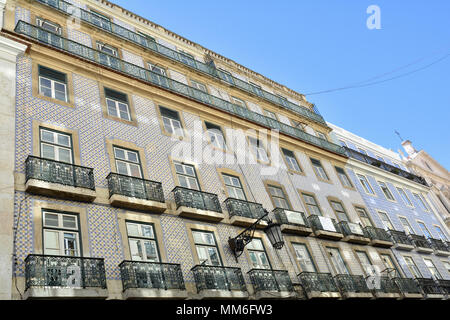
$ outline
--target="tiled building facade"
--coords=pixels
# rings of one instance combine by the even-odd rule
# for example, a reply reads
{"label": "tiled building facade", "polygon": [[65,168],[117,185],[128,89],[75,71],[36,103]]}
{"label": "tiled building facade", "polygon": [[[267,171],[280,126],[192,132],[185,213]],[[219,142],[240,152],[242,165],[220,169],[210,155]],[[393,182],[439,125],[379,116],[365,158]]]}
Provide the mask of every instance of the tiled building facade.
{"label": "tiled building facade", "polygon": [[[7,104],[15,126],[8,147],[15,157],[7,160],[12,169],[6,181],[13,181],[9,202],[15,204],[1,214],[10,230],[1,240],[12,248],[1,254],[12,271],[0,274],[7,284],[0,292],[4,298],[22,299],[72,297],[120,299],[139,298],[279,298],[426,297],[445,298],[450,273],[443,262],[448,263],[448,243],[435,257],[435,247],[428,253],[442,277],[440,284],[431,279],[437,292],[425,292],[413,278],[390,239],[380,239],[366,231],[361,211],[371,216],[375,227],[383,227],[375,211],[401,211],[412,221],[416,216],[428,226],[438,226],[448,238],[448,230],[435,218],[432,207],[425,213],[415,202],[414,209],[406,207],[390,184],[390,180],[426,196],[427,187],[390,173],[386,180],[397,202],[384,201],[377,184],[375,197],[367,196],[355,175],[353,164],[345,149],[333,141],[330,127],[303,96],[107,1],[18,0],[6,3],[2,36],[17,43],[14,62],[9,61],[8,68],[14,70],[15,99]],[[228,241],[253,224],[264,214],[265,207],[271,219],[280,222],[284,243],[282,249],[275,249],[264,231],[265,221],[259,224],[253,240],[236,260]],[[209,163],[195,154],[198,145],[220,158],[238,158],[238,150],[251,150],[245,163]],[[278,129],[279,137],[255,143],[260,137],[251,129]],[[366,282],[373,269],[382,272],[373,289]],[[195,156],[189,159],[173,151],[182,145]],[[386,272],[390,260],[400,273],[391,278]],[[235,130],[245,131],[244,140],[233,144]],[[423,278],[432,278],[422,263],[417,262]],[[423,257],[413,249],[408,253],[417,261]],[[433,239],[441,237],[430,230]]]}

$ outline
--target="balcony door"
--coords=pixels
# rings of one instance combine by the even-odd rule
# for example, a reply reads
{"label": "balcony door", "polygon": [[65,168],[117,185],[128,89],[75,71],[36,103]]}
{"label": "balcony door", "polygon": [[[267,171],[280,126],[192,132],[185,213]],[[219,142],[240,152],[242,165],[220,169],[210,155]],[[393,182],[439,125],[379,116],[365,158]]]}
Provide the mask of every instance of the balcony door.
{"label": "balcony door", "polygon": [[195,168],[194,166],[183,163],[176,161],[174,161],[175,170],[177,175],[180,186],[186,188],[196,190],[200,190],[200,188]]}
{"label": "balcony door", "polygon": [[271,266],[269,261],[263,244],[261,239],[254,238],[249,244],[248,242],[247,248],[250,259],[251,260],[252,268],[259,269],[271,269]]}
{"label": "balcony door", "polygon": [[327,247],[326,249],[333,267],[337,275],[338,274],[346,274],[346,275],[350,274],[344,260],[343,259],[340,252],[338,248],[331,247]]}
{"label": "balcony door", "polygon": [[355,209],[359,216],[362,224],[365,227],[373,227],[373,224],[370,218],[365,209],[360,207],[356,207]]}
{"label": "balcony door", "polygon": [[159,262],[160,260],[158,252],[157,244],[153,226],[154,225],[141,223],[131,222],[126,223],[131,259],[134,261]]}
{"label": "balcony door", "polygon": [[40,128],[40,157],[61,162],[72,164],[73,162],[73,153],[72,140],[71,135],[48,129]]}
{"label": "balcony door", "polygon": [[316,269],[308,249],[307,248],[305,244],[295,243],[292,244],[298,262],[300,266],[301,272],[316,272]]}
{"label": "balcony door", "polygon": [[[123,193],[131,197],[146,198],[145,195],[146,193],[144,181],[142,179],[142,169],[140,161],[139,152],[115,146],[113,146],[114,154],[117,173],[121,175],[118,178],[120,182],[119,185]],[[139,178],[134,180],[132,177]]]}
{"label": "balcony door", "polygon": [[[395,277],[401,277],[401,274],[395,265],[393,261],[391,256],[388,254],[380,254],[381,260],[382,260],[385,267],[385,270],[391,275]],[[392,273],[396,272],[395,273],[395,274]]]}
{"label": "balcony door", "polygon": [[49,211],[43,211],[43,251],[45,255],[67,256],[76,257],[80,256],[79,229],[77,216],[73,214],[64,213]]}

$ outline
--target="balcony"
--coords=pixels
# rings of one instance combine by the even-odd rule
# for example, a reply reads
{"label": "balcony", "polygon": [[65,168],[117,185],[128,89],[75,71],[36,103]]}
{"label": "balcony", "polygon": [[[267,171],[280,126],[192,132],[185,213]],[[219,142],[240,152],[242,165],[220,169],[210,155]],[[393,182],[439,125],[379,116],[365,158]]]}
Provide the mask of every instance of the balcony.
{"label": "balcony", "polygon": [[218,197],[216,194],[209,193],[192,189],[181,187],[175,187],[172,191],[174,194],[175,202],[177,207],[176,214],[184,217],[213,222],[219,222],[224,218]]}
{"label": "balcony", "polygon": [[375,297],[380,298],[397,298],[395,299],[401,298],[400,290],[399,289],[393,279],[387,276],[380,276],[382,277],[377,277],[373,280],[373,284],[374,290],[373,290]]}
{"label": "balcony", "polygon": [[130,176],[123,175],[114,173],[110,173],[107,177],[109,192],[109,201],[112,206],[128,209],[133,209],[147,211],[154,213],[161,213],[165,211],[167,207],[165,203],[164,195],[161,183]]}
{"label": "balcony", "polygon": [[395,277],[397,278],[393,278],[393,280],[399,289],[402,296],[402,298],[413,298],[418,299],[423,298],[422,292],[420,287],[417,282],[413,279],[409,278],[405,278]]}
{"label": "balcony", "polygon": [[309,226],[308,221],[304,213],[297,211],[293,211],[281,208],[275,208],[272,212],[274,215],[276,222],[280,224],[281,231],[284,233],[294,234],[303,236],[307,236],[311,234],[313,230]]}
{"label": "balcony", "polygon": [[104,262],[104,258],[93,258],[62,256],[57,256],[30,254],[25,260],[25,294],[24,299],[38,299],[47,298],[51,299],[62,298],[84,298],[105,299],[108,295],[106,287],[106,282]]}
{"label": "balcony", "polygon": [[416,280],[421,288],[424,295],[426,299],[443,299],[445,294],[444,290],[442,288],[434,279],[430,278],[416,278]]}
{"label": "balcony", "polygon": [[311,215],[308,217],[308,221],[313,230],[316,237],[325,239],[334,240],[339,240],[344,237],[342,233],[336,228],[336,224],[334,219],[326,217],[315,215]]}
{"label": "balcony", "polygon": [[381,228],[374,227],[370,226],[364,227],[364,231],[371,241],[370,241],[369,245],[376,246],[376,247],[389,248],[393,246],[393,243],[387,231]]}
{"label": "balcony", "polygon": [[187,293],[184,282],[182,271],[179,264],[160,263],[152,262],[130,261],[124,261],[119,265],[123,288],[123,299],[167,299],[171,298],[178,299],[182,299],[187,298]]}
{"label": "balcony", "polygon": [[443,256],[450,256],[450,249],[446,244],[445,242],[439,239],[437,239],[429,238],[428,240],[431,246],[434,250],[434,252],[436,255]]}
{"label": "balcony", "polygon": [[346,151],[347,156],[366,163],[402,177],[415,182],[423,185],[428,186],[424,178],[403,170],[379,160],[366,155],[355,150],[351,149],[347,147],[343,147]]}
{"label": "balcony", "polygon": [[341,296],[338,288],[331,274],[329,273],[303,272],[298,275],[298,278],[305,292],[308,299],[317,298],[340,298]]}
{"label": "balcony", "polygon": [[47,196],[72,200],[87,201],[91,203],[96,197],[93,169],[62,162],[32,156],[28,156],[25,163],[26,179],[25,187],[27,192]]}
{"label": "balcony", "polygon": [[373,295],[368,287],[365,279],[363,275],[338,274],[334,278],[336,283],[340,290],[343,297],[348,298],[373,298]]}
{"label": "balcony", "polygon": [[364,231],[360,224],[348,222],[346,221],[342,221],[338,223],[338,227],[341,231],[344,236],[345,237],[341,240],[352,243],[365,245],[371,242],[370,241],[370,240],[364,232]]}
{"label": "balcony", "polygon": [[446,279],[437,279],[436,281],[439,286],[444,294],[445,294],[447,299],[449,298],[450,292],[450,280]]}
{"label": "balcony", "polygon": [[49,32],[43,29],[23,21],[18,21],[15,29],[15,33],[23,35],[37,42],[105,67],[151,85],[162,88],[176,94],[228,113],[251,122],[262,126],[266,128],[278,130],[284,134],[304,142],[340,155],[346,157],[345,150],[341,146],[307,133],[300,129],[290,126],[266,116],[249,110],[244,107],[234,104],[226,100],[207,94],[200,90],[143,68],[86,46],[79,43]]}
{"label": "balcony", "polygon": [[394,248],[397,249],[410,251],[414,249],[414,246],[410,238],[406,233],[402,231],[392,230],[388,230],[389,233],[392,239],[395,244]]}
{"label": "balcony", "polygon": [[[251,225],[258,219],[262,217],[265,213],[263,206],[261,204],[238,199],[232,198],[227,198],[224,202],[226,206],[229,215],[230,223],[237,226],[247,227]],[[257,225],[258,228],[263,228],[267,226],[267,222],[262,220]]]}
{"label": "balcony", "polygon": [[294,288],[288,273],[286,270],[253,269],[248,272],[253,288],[256,299],[264,299],[273,298],[277,299],[282,298],[291,298],[295,297]]}
{"label": "balcony", "polygon": [[217,299],[239,299],[237,298],[243,299],[248,298],[248,294],[245,282],[240,268],[232,267],[213,266],[201,265],[196,265],[191,269],[194,275],[198,295],[200,299],[210,298]]}
{"label": "balcony", "polygon": [[433,251],[433,247],[432,249],[431,245],[424,236],[423,236],[412,234],[409,235],[411,241],[416,248],[417,253],[418,252],[425,253],[432,253]]}

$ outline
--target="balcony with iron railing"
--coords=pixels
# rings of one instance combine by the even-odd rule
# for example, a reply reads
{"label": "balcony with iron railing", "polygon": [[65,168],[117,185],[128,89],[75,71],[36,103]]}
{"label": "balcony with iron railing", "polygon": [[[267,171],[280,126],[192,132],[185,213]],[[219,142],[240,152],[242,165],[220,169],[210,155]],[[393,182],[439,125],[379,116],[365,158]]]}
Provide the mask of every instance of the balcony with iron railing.
{"label": "balcony with iron railing", "polygon": [[450,256],[450,249],[444,241],[440,239],[428,238],[428,240],[431,246],[434,250],[434,252],[436,255],[445,256]]}
{"label": "balcony with iron railing", "polygon": [[308,218],[308,223],[312,228],[315,235],[320,238],[332,240],[341,240],[344,236],[340,230],[338,225],[334,219],[327,217],[315,215],[310,215]]}
{"label": "balcony with iron railing", "polygon": [[109,192],[109,201],[111,205],[118,207],[130,209],[134,209],[148,211],[155,213],[160,213],[165,211],[167,207],[164,196],[161,182],[152,181],[136,177],[114,173],[110,173],[107,177]]}
{"label": "balcony with iron railing", "polygon": [[253,288],[256,299],[279,298],[290,298],[294,297],[294,290],[292,282],[289,275],[288,271],[284,270],[260,269],[253,269],[248,272]]}
{"label": "balcony with iron railing", "polygon": [[450,279],[437,279],[436,281],[438,285],[441,289],[444,294],[445,294],[447,299],[449,298],[450,292]]}
{"label": "balcony with iron railing", "polygon": [[379,160],[371,157],[367,155],[354,150],[347,147],[343,147],[346,151],[347,156],[354,159],[367,163],[371,165],[392,173],[415,182],[423,185],[428,186],[424,178],[411,173]]}
{"label": "balcony with iron railing", "polygon": [[276,120],[212,95],[206,93],[200,90],[141,67],[125,61],[113,56],[83,45],[79,43],[65,38],[57,34],[51,33],[39,27],[35,26],[23,21],[18,21],[15,29],[15,33],[23,35],[38,42],[52,47],[78,57],[122,73],[130,77],[161,88],[203,104],[218,109],[262,126],[266,128],[277,130],[282,133],[289,136],[315,146],[340,155],[346,157],[344,147],[307,133],[300,129],[283,123]]}
{"label": "balcony with iron railing", "polygon": [[367,226],[363,229],[366,234],[370,239],[371,240],[369,244],[373,246],[381,247],[385,248],[389,248],[393,246],[393,243],[391,238],[388,232],[384,229],[371,226]]}
{"label": "balcony with iron railing", "polygon": [[48,298],[90,298],[103,299],[107,297],[105,269],[103,258],[93,258],[66,256],[61,256],[30,254],[25,258],[25,299]]}
{"label": "balcony with iron railing", "polygon": [[442,288],[434,279],[430,278],[416,278],[416,280],[421,288],[424,295],[427,299],[443,299],[445,294],[444,290]]}
{"label": "balcony with iron railing", "polygon": [[123,288],[123,299],[165,299],[172,298],[181,299],[187,297],[184,280],[180,264],[152,262],[134,261],[124,261],[119,265]]}
{"label": "balcony with iron railing", "polygon": [[301,116],[320,124],[326,127],[326,123],[322,116],[306,107],[293,103],[287,99],[283,99],[276,95],[260,88],[256,88],[249,83],[238,78],[230,74],[226,74],[219,69],[217,69],[213,63],[204,63],[194,59],[182,53],[160,44],[155,41],[133,31],[123,27],[108,20],[67,2],[60,0],[37,0],[38,2],[51,7],[71,16],[78,18],[82,21],[113,35],[132,42],[132,43],[171,60],[177,62],[211,77],[225,81],[227,84],[263,99],[278,106],[294,112]]}
{"label": "balcony with iron railing", "polygon": [[414,279],[408,278],[396,277],[392,279],[399,289],[401,294],[402,294],[403,298],[421,298],[423,297],[421,289],[418,283]]}
{"label": "balcony with iron railing", "polygon": [[372,283],[371,287],[373,287],[373,292],[376,298],[400,298],[401,296],[399,287],[395,283],[394,279],[388,276],[377,276],[372,279]]}
{"label": "balcony with iron railing", "polygon": [[431,245],[424,236],[413,234],[409,234],[409,238],[411,239],[412,244],[416,247],[416,251],[423,253],[432,253],[433,251],[433,247],[432,249]]}
{"label": "balcony with iron railing", "polygon": [[68,163],[32,156],[28,156],[25,162],[25,187],[27,192],[48,196],[70,199],[85,201],[93,201],[96,197],[93,169]]}
{"label": "balcony with iron railing", "polygon": [[395,245],[394,247],[397,249],[406,250],[410,251],[414,249],[414,246],[412,242],[410,237],[403,231],[392,230],[388,230],[389,235],[390,234],[391,238]]}
{"label": "balcony with iron railing", "polygon": [[302,272],[297,276],[304,291],[308,299],[315,298],[337,298],[341,297],[339,289],[331,274],[329,273],[307,272]]}
{"label": "balcony with iron railing", "polygon": [[220,203],[217,194],[177,186],[172,191],[174,195],[174,199],[176,204],[176,214],[184,217],[215,222],[221,221],[224,217]]}
{"label": "balcony with iron railing", "polygon": [[347,242],[364,245],[369,243],[370,239],[360,224],[346,221],[342,221],[338,223],[338,228],[342,233],[345,237],[341,240]]}
{"label": "balcony with iron railing", "polygon": [[283,208],[275,208],[272,212],[276,221],[276,222],[280,224],[281,231],[284,233],[295,234],[304,236],[308,236],[313,232],[309,225],[308,221],[304,212],[288,210]]}
{"label": "balcony with iron railing", "polygon": [[337,285],[340,290],[342,296],[346,298],[372,298],[373,296],[371,291],[367,285],[366,281],[363,275],[338,274],[338,275],[334,276],[335,281]]}
{"label": "balcony with iron railing", "polygon": [[248,294],[247,289],[241,269],[236,267],[211,266],[209,265],[196,265],[191,269],[193,273],[197,291],[199,298],[213,298],[217,299],[224,298],[248,298]]}
{"label": "balcony with iron railing", "polygon": [[[227,209],[230,221],[230,224],[234,225],[239,226],[247,227],[251,225],[260,218],[265,215],[265,211],[262,204],[234,198],[227,198],[224,202]],[[267,226],[267,222],[261,219],[257,225],[258,229]]]}

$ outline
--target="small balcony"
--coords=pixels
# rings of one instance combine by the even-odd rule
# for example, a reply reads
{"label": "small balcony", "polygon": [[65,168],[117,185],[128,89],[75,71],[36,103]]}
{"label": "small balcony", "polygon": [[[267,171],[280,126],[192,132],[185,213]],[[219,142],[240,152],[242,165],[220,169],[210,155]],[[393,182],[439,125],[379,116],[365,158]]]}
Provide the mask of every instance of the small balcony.
{"label": "small balcony", "polygon": [[248,294],[246,285],[240,268],[232,267],[213,266],[201,265],[196,265],[191,269],[193,273],[199,298],[204,299],[210,298],[215,299],[243,299],[248,298]]}
{"label": "small balcony", "polygon": [[109,192],[109,201],[112,206],[129,209],[148,211],[154,213],[161,213],[165,211],[167,207],[165,203],[164,195],[161,183],[130,176],[123,175],[114,173],[110,173],[107,177]]}
{"label": "small balcony", "polygon": [[442,288],[434,279],[430,278],[416,278],[416,280],[421,288],[424,295],[426,299],[443,299],[445,295],[445,291]]}
{"label": "small balcony", "polygon": [[91,203],[96,197],[93,169],[62,162],[32,156],[28,156],[25,163],[26,177],[25,187],[27,192],[47,196],[72,200],[87,201]]}
{"label": "small balcony", "polygon": [[393,278],[393,280],[396,284],[399,289],[402,296],[402,298],[409,298],[418,299],[423,298],[422,291],[420,287],[416,281],[414,279],[410,278],[405,278],[395,277],[397,278]]}
{"label": "small balcony", "polygon": [[315,215],[311,215],[308,217],[308,221],[313,230],[316,237],[324,239],[333,240],[341,240],[344,236],[336,226],[336,223],[334,219],[326,217]]}
{"label": "small balcony", "polygon": [[370,239],[368,238],[360,224],[348,222],[346,221],[342,221],[338,223],[338,227],[341,231],[344,236],[345,237],[341,240],[352,243],[365,245],[369,243],[370,243]]}
{"label": "small balcony", "polygon": [[[226,206],[229,216],[230,224],[238,226],[247,227],[253,224],[254,222],[265,214],[264,208],[261,204],[234,198],[227,198],[224,202]],[[267,226],[267,221],[260,221],[257,226],[259,228],[263,228]]]}
{"label": "small balcony", "polygon": [[446,279],[437,279],[436,281],[439,286],[444,294],[448,300],[450,293],[450,280]]}
{"label": "small balcony", "polygon": [[266,299],[273,298],[277,299],[282,298],[291,298],[295,297],[293,285],[289,276],[288,271],[284,270],[256,269],[253,269],[248,272],[252,284],[256,300],[257,299]]}
{"label": "small balcony", "polygon": [[373,295],[371,291],[368,287],[365,279],[363,275],[338,274],[334,278],[336,283],[340,290],[343,297],[348,298],[373,298]]}
{"label": "small balcony", "polygon": [[377,277],[373,280],[373,284],[374,290],[373,290],[375,297],[380,298],[393,298],[397,299],[402,297],[401,296],[400,291],[393,279],[387,276],[380,276],[382,277]]}
{"label": "small balcony", "polygon": [[406,233],[402,231],[392,230],[388,230],[389,233],[395,245],[394,246],[395,249],[410,251],[414,249],[414,246],[411,240]]}
{"label": "small balcony", "polygon": [[434,252],[436,255],[443,256],[450,256],[450,249],[446,244],[445,242],[439,239],[429,238],[428,240],[431,246],[434,250]]}
{"label": "small balcony", "polygon": [[423,236],[412,234],[409,235],[411,241],[416,248],[417,253],[418,252],[425,253],[432,253],[433,251],[433,247],[432,249],[431,245],[424,236]]}
{"label": "small balcony", "polygon": [[393,246],[393,243],[390,237],[388,232],[384,229],[371,226],[364,227],[364,231],[371,241],[370,241],[369,245],[376,246],[376,247],[389,248]]}
{"label": "small balcony", "polygon": [[30,254],[25,260],[25,294],[24,299],[49,299],[80,298],[105,299],[108,295],[106,287],[106,280],[104,262],[104,258],[91,258],[64,256],[57,256]]}
{"label": "small balcony", "polygon": [[303,288],[308,299],[317,298],[340,298],[341,296],[338,288],[331,274],[329,273],[303,272],[298,275],[298,278]]}
{"label": "small balcony", "polygon": [[201,191],[182,187],[175,187],[172,191],[174,194],[175,202],[177,207],[176,214],[184,217],[207,221],[214,222],[222,221],[224,217],[220,203],[216,194]]}
{"label": "small balcony", "polygon": [[272,212],[274,215],[276,222],[280,224],[281,231],[284,233],[294,234],[303,236],[307,236],[311,234],[313,230],[309,226],[307,218],[303,212],[287,210],[282,208],[275,208]]}
{"label": "small balcony", "polygon": [[181,268],[179,264],[149,262],[133,261],[124,261],[119,265],[123,288],[123,299],[182,299],[187,298],[187,293]]}

